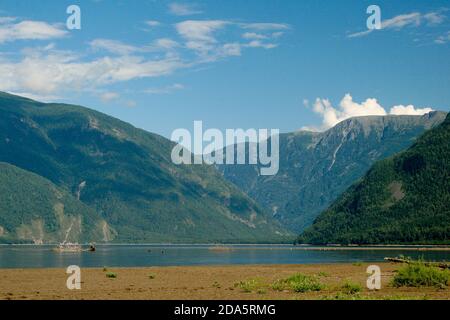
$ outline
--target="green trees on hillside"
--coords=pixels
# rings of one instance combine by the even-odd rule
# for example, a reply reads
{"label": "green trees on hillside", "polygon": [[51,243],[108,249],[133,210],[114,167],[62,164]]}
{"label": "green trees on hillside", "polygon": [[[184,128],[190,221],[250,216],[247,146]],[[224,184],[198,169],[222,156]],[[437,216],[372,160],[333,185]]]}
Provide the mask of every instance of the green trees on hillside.
{"label": "green trees on hillside", "polygon": [[360,181],[351,187],[328,209],[317,218],[312,226],[303,233],[298,239],[298,243],[325,244],[336,243],[345,244],[419,243],[435,244],[440,243],[450,243],[450,116],[438,127],[425,133],[411,148],[391,158],[376,163]]}

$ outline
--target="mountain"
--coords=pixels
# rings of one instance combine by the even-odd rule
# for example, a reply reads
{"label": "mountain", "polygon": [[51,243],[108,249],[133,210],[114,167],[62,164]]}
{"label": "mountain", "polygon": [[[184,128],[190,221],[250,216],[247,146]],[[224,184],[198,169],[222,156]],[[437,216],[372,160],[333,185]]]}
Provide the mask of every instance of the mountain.
{"label": "mountain", "polygon": [[450,114],[441,125],[427,132],[417,140],[415,144],[407,150],[387,159],[377,162],[360,181],[351,187],[327,210],[319,216],[312,226],[305,231],[299,238],[299,242],[317,244],[331,243],[350,244],[423,243],[450,244]]}
{"label": "mountain", "polygon": [[48,180],[40,176],[6,163],[0,163],[0,213],[0,238],[3,242],[12,241],[19,239],[24,241],[31,240],[35,243],[43,243],[63,241],[89,241],[93,239],[100,239],[107,241],[112,238],[113,234],[105,221],[99,218],[95,211],[75,198],[65,190],[58,187]]}
{"label": "mountain", "polygon": [[[0,161],[24,170],[17,178],[23,182],[5,181],[17,185],[17,192],[25,195],[28,189],[25,176],[32,174],[35,181],[34,189],[44,193],[46,198],[32,203],[29,208],[17,200],[12,210],[7,206],[1,206],[0,217],[3,234],[16,235],[20,241],[32,241],[36,234],[23,236],[19,228],[34,230],[35,221],[42,221],[44,239],[50,239],[58,226],[55,222],[56,211],[52,210],[56,200],[49,196],[51,192],[64,194],[73,206],[72,214],[80,214],[83,227],[91,220],[94,225],[100,221],[112,240],[119,242],[254,242],[285,241],[289,234],[251,199],[223,178],[214,167],[205,165],[173,165],[170,156],[174,143],[158,135],[147,132],[104,114],[79,106],[63,104],[47,104],[0,92]],[[33,213],[28,210],[42,204],[47,210]],[[91,241],[103,241],[105,236],[102,232]],[[83,229],[80,233],[86,238],[91,230]]]}
{"label": "mountain", "polygon": [[343,192],[358,179],[362,177],[375,161],[388,157],[409,147],[420,134],[444,121],[446,113],[442,112],[434,112],[421,116],[372,116],[352,118],[341,122],[334,127],[324,132],[314,132],[302,131],[280,135],[280,162],[278,175],[272,176],[261,176],[257,165],[223,165],[217,166],[226,179],[233,183],[273,214],[286,228],[299,233],[311,224],[321,211],[325,209]]}

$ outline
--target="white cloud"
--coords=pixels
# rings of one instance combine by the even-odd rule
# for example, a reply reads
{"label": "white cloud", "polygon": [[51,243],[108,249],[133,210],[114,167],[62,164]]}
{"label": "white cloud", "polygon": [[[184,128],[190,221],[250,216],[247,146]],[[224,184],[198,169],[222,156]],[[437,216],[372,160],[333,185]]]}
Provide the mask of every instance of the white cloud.
{"label": "white cloud", "polygon": [[[333,107],[329,100],[317,98],[313,106],[313,111],[322,116],[322,125],[319,127],[304,127],[305,130],[322,131],[330,128],[342,121],[353,117],[368,116],[383,116],[388,114],[384,108],[380,105],[376,99],[370,98],[361,103],[354,102],[352,97],[350,94],[346,94],[337,108]],[[418,109],[411,105],[405,106],[399,105],[391,108],[389,114],[396,115],[423,115],[434,110],[430,108]]]}
{"label": "white cloud", "polygon": [[431,12],[424,15],[424,19],[431,25],[437,25],[443,23],[446,18],[446,16],[439,12]]}
{"label": "white cloud", "polygon": [[258,48],[271,49],[275,48],[279,45],[270,41],[280,37],[285,33],[283,32],[271,32],[267,34],[252,32],[246,32],[241,36],[245,39],[251,41],[244,45],[244,46],[252,48]]}
{"label": "white cloud", "polygon": [[245,39],[256,40],[260,40],[267,39],[267,36],[262,34],[251,32],[247,32],[242,35],[242,37]]}
{"label": "white cloud", "polygon": [[438,44],[444,44],[448,42],[450,42],[450,31],[447,32],[447,33],[443,35],[438,37],[434,42]]}
{"label": "white cloud", "polygon": [[2,17],[0,20],[0,43],[9,41],[22,40],[45,40],[49,39],[60,38],[66,36],[68,32],[64,30],[58,26],[49,24],[45,22],[39,21],[31,21],[27,20],[16,23],[14,23],[17,19],[9,17]]}
{"label": "white cloud", "polygon": [[8,24],[13,22],[17,20],[17,18],[15,17],[0,17],[0,24]]}
{"label": "white cloud", "polygon": [[117,99],[121,96],[118,93],[114,92],[105,92],[100,95],[100,99],[104,102],[109,102],[113,100]]}
{"label": "white cloud", "polygon": [[241,54],[241,45],[238,43],[225,43],[221,48],[219,52],[221,56],[240,56]]}
{"label": "white cloud", "polygon": [[256,40],[252,40],[254,41],[249,42],[246,46],[254,48],[258,48],[271,49],[275,48],[279,45],[271,43],[263,43],[262,41]]}
{"label": "white cloud", "polygon": [[125,106],[129,108],[133,108],[137,106],[137,105],[136,101],[132,100],[128,100],[125,102]]}
{"label": "white cloud", "polygon": [[[240,56],[243,48],[257,48],[272,49],[278,46],[273,40],[282,36],[284,32],[271,32],[275,30],[290,28],[287,24],[267,23],[253,23],[249,24],[237,23],[221,20],[186,20],[175,25],[177,32],[185,41],[185,47],[196,52],[204,61],[212,61],[229,56]],[[246,32],[242,34],[242,38],[248,41],[247,43],[241,43],[236,41],[232,42],[220,43],[217,37],[218,32],[228,26],[232,26],[244,29],[255,29],[259,32]]]}
{"label": "white cloud", "polygon": [[153,43],[153,47],[155,48],[164,49],[168,50],[173,49],[180,46],[179,45],[178,42],[168,38],[158,38],[160,39],[156,39]]}
{"label": "white cloud", "polygon": [[196,52],[200,57],[206,61],[214,61],[227,52],[232,53],[231,55],[236,55],[237,51],[236,47],[231,47],[226,44],[221,45],[214,35],[216,31],[223,29],[229,22],[221,20],[188,20],[176,24],[175,26],[178,33],[181,37],[185,39],[185,47]]}
{"label": "white cloud", "polygon": [[177,83],[164,87],[153,88],[149,88],[143,91],[146,93],[154,95],[157,94],[167,94],[172,93],[172,92],[181,90],[185,88],[184,85]]}
{"label": "white cloud", "polygon": [[[62,51],[57,49],[55,42],[47,43],[40,47],[26,47],[14,55],[0,55],[0,90],[21,93],[28,96],[54,98],[58,95],[62,96],[70,92],[88,92],[105,101],[109,101],[117,97],[106,88],[112,84],[137,79],[169,75],[179,69],[212,62],[231,56],[241,56],[245,48],[259,48],[270,49],[277,46],[275,39],[284,33],[276,30],[285,29],[287,25],[273,23],[261,23],[245,24],[222,20],[187,20],[174,24],[177,41],[170,38],[159,38],[145,45],[134,45],[111,39],[93,39],[89,44],[90,49],[85,52]],[[15,39],[35,39],[50,40],[65,36],[67,32],[54,25],[50,25],[44,22],[23,21],[17,23],[17,18],[7,17],[0,17],[0,42]],[[159,25],[158,21],[147,21],[148,25]],[[163,88],[163,91],[180,89],[175,86],[171,88]],[[95,49],[95,56],[87,56]],[[233,28],[239,32],[235,33],[228,32]],[[248,33],[244,38],[239,35]]]}
{"label": "white cloud", "polygon": [[203,12],[200,10],[198,10],[196,6],[192,4],[182,3],[170,3],[169,6],[169,12],[177,16],[186,16],[191,15],[200,14]]}
{"label": "white cloud", "polygon": [[415,26],[419,26],[421,22],[422,17],[423,18],[421,14],[417,12],[413,12],[415,13],[405,14],[400,15],[393,17],[393,18],[382,21],[382,29],[399,29],[410,25]]}
{"label": "white cloud", "polygon": [[149,21],[145,21],[145,24],[151,27],[156,27],[160,25],[161,23],[159,21],[153,20],[147,20]]}
{"label": "white cloud", "polygon": [[176,29],[179,34],[186,39],[193,41],[212,42],[216,42],[216,40],[213,36],[214,32],[222,28],[230,22],[219,20],[188,20],[176,24]]}
{"label": "white cloud", "polygon": [[390,114],[395,115],[422,115],[433,111],[433,109],[429,108],[425,108],[421,109],[417,108],[417,109],[412,105],[406,105],[408,106],[401,105],[397,105],[399,106],[395,106],[390,109]]}
{"label": "white cloud", "polygon": [[[390,19],[382,20],[381,25],[381,30],[399,30],[405,27],[416,27],[420,26],[423,22],[427,22],[428,25],[436,25],[440,24],[445,20],[445,16],[439,12],[431,12],[424,14],[417,12],[413,12],[411,13],[398,15]],[[349,34],[346,37],[351,38],[365,36],[376,30],[373,29],[363,31]]]}
{"label": "white cloud", "polygon": [[242,23],[241,26],[244,29],[249,29],[259,31],[278,30],[286,30],[291,28],[288,24],[280,23]]}
{"label": "white cloud", "polygon": [[90,45],[91,47],[97,50],[105,50],[112,53],[122,55],[128,55],[136,52],[143,51],[142,49],[137,47],[125,44],[119,41],[106,39],[96,39],[92,41],[91,40]]}
{"label": "white cloud", "polygon": [[185,65],[177,58],[169,58],[157,60],[147,60],[141,57],[130,56],[104,57],[86,62],[80,61],[79,57],[68,52],[38,52],[27,55],[17,62],[5,61],[0,61],[0,90],[7,91],[20,91],[43,94],[49,94],[66,90],[91,90],[108,84],[140,78],[166,76]]}

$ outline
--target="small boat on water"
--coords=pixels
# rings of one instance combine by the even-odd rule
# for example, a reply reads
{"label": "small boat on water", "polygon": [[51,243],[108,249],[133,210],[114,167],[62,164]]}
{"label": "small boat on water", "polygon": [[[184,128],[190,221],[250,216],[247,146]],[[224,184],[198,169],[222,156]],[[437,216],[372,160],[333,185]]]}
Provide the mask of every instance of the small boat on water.
{"label": "small boat on water", "polygon": [[62,243],[60,243],[56,248],[52,249],[57,252],[69,252],[73,253],[86,251],[93,252],[96,250],[94,244],[90,244],[89,247],[90,248],[84,249],[80,244],[76,243],[64,242]]}

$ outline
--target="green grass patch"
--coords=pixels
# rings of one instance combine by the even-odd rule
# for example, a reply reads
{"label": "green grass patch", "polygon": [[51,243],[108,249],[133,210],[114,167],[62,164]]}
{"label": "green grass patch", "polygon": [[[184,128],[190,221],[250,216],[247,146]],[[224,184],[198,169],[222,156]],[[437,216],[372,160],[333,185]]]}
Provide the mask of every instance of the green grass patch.
{"label": "green grass patch", "polygon": [[392,281],[392,285],[395,287],[437,287],[442,288],[448,286],[450,279],[450,271],[445,269],[441,269],[437,267],[425,265],[422,261],[417,261],[406,265],[399,269]]}
{"label": "green grass patch", "polygon": [[278,291],[291,290],[302,293],[312,291],[318,291],[322,290],[325,286],[321,283],[320,283],[316,277],[312,276],[305,275],[300,273],[298,273],[286,279],[281,279],[274,282],[272,286],[273,289]]}
{"label": "green grass patch", "polygon": [[110,272],[106,274],[106,277],[109,278],[117,278],[117,274]]}
{"label": "green grass patch", "polygon": [[248,279],[250,280],[241,281],[235,284],[234,286],[241,289],[244,292],[249,293],[254,292],[258,292],[258,293],[263,291],[265,286],[263,282],[259,279]]}

